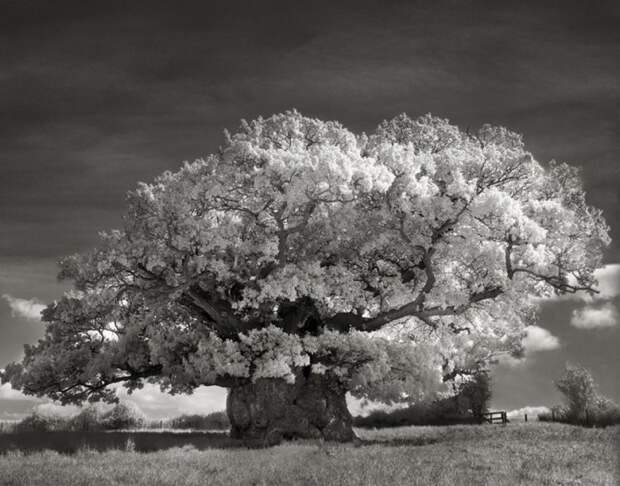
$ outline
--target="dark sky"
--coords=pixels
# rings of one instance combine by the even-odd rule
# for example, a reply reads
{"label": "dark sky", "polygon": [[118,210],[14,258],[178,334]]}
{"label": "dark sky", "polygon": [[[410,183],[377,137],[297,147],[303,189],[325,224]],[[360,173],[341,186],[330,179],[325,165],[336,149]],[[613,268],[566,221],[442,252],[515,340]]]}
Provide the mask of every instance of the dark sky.
{"label": "dark sky", "polygon": [[[223,128],[236,129],[240,119],[270,114],[294,107],[308,115],[338,120],[354,131],[371,131],[381,120],[404,111],[415,116],[429,112],[446,117],[462,127],[476,127],[484,123],[502,124],[523,133],[528,147],[541,162],[554,158],[581,166],[590,202],[603,208],[614,238],[605,262],[620,262],[620,198],[620,1],[494,2],[459,0],[439,2],[293,1],[109,2],[0,0],[0,293],[49,301],[63,290],[54,280],[54,263],[60,256],[89,248],[96,243],[98,230],[120,225],[125,193],[139,182],[218,149]],[[0,300],[0,366],[18,357],[21,344],[40,335],[40,324],[23,321]],[[581,340],[592,353],[600,340],[620,344],[616,325],[613,329],[579,330]],[[524,395],[510,395],[510,386],[502,385],[501,406],[550,402],[551,395],[537,399],[544,386]],[[575,358],[563,346],[542,376],[537,368],[529,377],[556,376],[563,361]],[[546,310],[540,325],[561,335],[556,328],[568,305],[556,312]],[[594,366],[597,377],[607,379],[610,373]],[[612,385],[608,393],[620,400],[620,390]],[[610,377],[617,382],[617,367]]]}

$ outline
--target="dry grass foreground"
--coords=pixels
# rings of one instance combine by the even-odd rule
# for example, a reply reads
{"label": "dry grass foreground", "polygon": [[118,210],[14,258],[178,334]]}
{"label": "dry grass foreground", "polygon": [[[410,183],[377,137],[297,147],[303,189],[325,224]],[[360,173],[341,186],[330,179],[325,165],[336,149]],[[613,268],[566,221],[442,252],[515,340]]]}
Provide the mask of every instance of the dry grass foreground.
{"label": "dry grass foreground", "polygon": [[358,432],[364,442],[358,445],[320,444],[309,442],[289,443],[266,449],[212,449],[198,450],[192,447],[175,448],[148,453],[133,452],[129,449],[98,452],[84,450],[70,456],[48,451],[25,454],[17,450],[0,456],[0,484],[13,486],[38,485],[89,486],[110,485],[152,486],[165,485],[183,486],[196,485],[385,485],[389,484],[416,485],[619,485],[620,426],[601,429],[587,429],[561,424],[531,424],[495,426],[412,427]]}

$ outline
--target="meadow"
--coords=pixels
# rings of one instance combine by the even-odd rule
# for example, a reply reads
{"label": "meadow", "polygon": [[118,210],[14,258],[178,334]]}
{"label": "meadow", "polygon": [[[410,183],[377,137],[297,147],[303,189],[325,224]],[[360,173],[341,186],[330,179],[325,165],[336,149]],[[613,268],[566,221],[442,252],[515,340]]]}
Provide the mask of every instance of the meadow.
{"label": "meadow", "polygon": [[[0,435],[0,444],[5,444],[0,459],[0,484],[4,486],[43,485],[117,485],[148,486],[233,485],[372,485],[395,484],[420,485],[617,485],[619,476],[620,426],[601,429],[576,427],[564,424],[531,422],[522,424],[469,426],[413,427],[357,431],[361,440],[355,444],[338,444],[309,441],[288,442],[272,448],[246,448],[220,434],[188,433],[153,433],[102,433],[110,436],[105,446],[84,439],[74,453],[28,449],[28,441],[7,446],[10,434]],[[65,434],[63,441],[72,440]]]}

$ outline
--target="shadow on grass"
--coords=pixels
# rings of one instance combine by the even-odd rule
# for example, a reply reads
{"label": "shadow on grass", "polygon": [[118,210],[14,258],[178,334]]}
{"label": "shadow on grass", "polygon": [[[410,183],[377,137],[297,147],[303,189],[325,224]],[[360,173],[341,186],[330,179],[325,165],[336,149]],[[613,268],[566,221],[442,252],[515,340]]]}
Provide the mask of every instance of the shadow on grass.
{"label": "shadow on grass", "polygon": [[0,434],[0,454],[12,451],[20,451],[25,454],[45,450],[51,450],[66,454],[72,454],[82,450],[106,451],[116,449],[140,452],[150,452],[177,447],[192,446],[198,450],[217,448],[252,447],[252,444],[244,444],[239,440],[231,439],[227,433],[203,432],[150,432],[146,431],[134,432],[104,432],[100,431],[84,432],[73,432],[67,431],[45,432],[32,431],[34,432],[23,432]]}
{"label": "shadow on grass", "polygon": [[[123,450],[139,452],[151,452],[178,447],[180,448],[189,446],[198,450],[215,449],[246,448],[263,448],[266,444],[262,441],[254,443],[230,438],[226,432],[152,432],[146,431],[104,432],[100,431],[82,432],[58,431],[53,432],[29,431],[21,432],[0,434],[0,454],[16,451],[26,454],[48,450],[54,451],[64,454],[72,454],[86,450],[92,451]],[[356,447],[378,445],[389,447],[412,446],[421,446],[441,442],[441,437],[421,437],[374,439],[362,439],[355,442]],[[299,444],[310,443],[302,440]]]}
{"label": "shadow on grass", "polygon": [[434,444],[445,441],[445,438],[440,436],[421,436],[417,437],[401,437],[385,439],[361,439],[356,445],[362,446],[379,445],[391,447],[416,446],[422,446]]}

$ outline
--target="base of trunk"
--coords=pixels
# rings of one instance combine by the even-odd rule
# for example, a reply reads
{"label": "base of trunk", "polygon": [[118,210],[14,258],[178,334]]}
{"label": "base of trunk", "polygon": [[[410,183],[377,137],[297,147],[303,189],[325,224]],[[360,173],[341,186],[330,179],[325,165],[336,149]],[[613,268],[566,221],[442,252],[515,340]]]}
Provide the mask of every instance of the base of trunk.
{"label": "base of trunk", "polygon": [[300,373],[292,385],[281,379],[259,379],[254,383],[234,387],[229,390],[227,402],[227,413],[231,423],[231,436],[255,443],[270,445],[278,443],[283,439],[300,438],[311,438],[342,442],[355,440],[355,435],[352,428],[352,418],[346,404],[345,391],[339,383],[329,379],[323,375],[311,374],[307,377]]}

